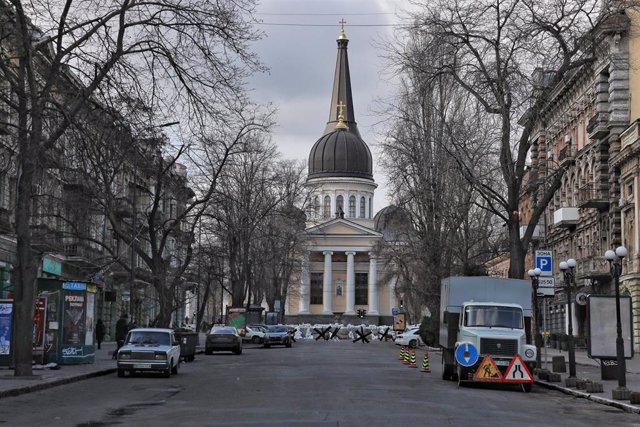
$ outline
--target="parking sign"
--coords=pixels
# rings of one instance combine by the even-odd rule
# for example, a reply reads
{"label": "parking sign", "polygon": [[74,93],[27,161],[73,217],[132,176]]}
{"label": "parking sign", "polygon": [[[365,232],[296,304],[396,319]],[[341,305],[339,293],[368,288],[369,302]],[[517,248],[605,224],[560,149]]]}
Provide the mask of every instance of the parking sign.
{"label": "parking sign", "polygon": [[552,269],[552,251],[548,250],[537,250],[535,253],[535,263],[537,268],[540,268],[541,272],[541,276],[553,276]]}

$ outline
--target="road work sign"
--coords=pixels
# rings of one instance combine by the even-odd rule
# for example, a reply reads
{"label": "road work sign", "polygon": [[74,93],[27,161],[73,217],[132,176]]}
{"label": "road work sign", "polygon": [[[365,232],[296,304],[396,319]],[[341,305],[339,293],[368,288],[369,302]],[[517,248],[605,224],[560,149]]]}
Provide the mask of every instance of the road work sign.
{"label": "road work sign", "polygon": [[504,382],[513,383],[529,383],[533,382],[533,378],[530,372],[520,356],[521,355],[516,355],[512,360],[504,375],[503,380]]}
{"label": "road work sign", "polygon": [[476,372],[473,379],[477,381],[481,381],[502,382],[502,376],[493,359],[489,356],[485,356],[480,366]]}
{"label": "road work sign", "polygon": [[472,343],[465,342],[460,344],[457,348],[455,352],[455,356],[457,363],[465,367],[469,367],[474,365],[478,361],[479,355],[478,351]]}

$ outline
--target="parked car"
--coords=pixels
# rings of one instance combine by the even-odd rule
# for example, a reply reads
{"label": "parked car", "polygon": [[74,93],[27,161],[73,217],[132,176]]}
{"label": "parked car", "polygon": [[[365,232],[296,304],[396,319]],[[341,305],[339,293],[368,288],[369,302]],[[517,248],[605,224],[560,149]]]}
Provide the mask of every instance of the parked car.
{"label": "parked car", "polygon": [[421,345],[425,345],[421,338],[419,334],[419,328],[411,328],[397,334],[395,340],[395,344],[398,345],[408,346],[411,348],[415,348]]}
{"label": "parked car", "polygon": [[248,341],[257,344],[262,343],[266,332],[267,331],[258,326],[252,327],[245,327],[245,334],[242,341]]}
{"label": "parked car", "polygon": [[160,328],[138,328],[130,330],[124,344],[118,351],[117,356],[117,372],[119,377],[124,377],[126,372],[132,373],[136,371],[160,371],[165,377],[169,377],[173,374],[177,374],[180,362],[180,344],[176,339],[173,330]]}
{"label": "parked car", "polygon": [[287,326],[277,325],[275,326],[269,326],[267,331],[264,337],[263,343],[265,348],[268,348],[272,345],[284,345],[287,347],[292,347],[292,340]]}
{"label": "parked car", "polygon": [[235,327],[227,326],[219,326],[217,327],[213,327],[207,336],[205,344],[205,354],[209,355],[216,351],[231,351],[238,355],[242,354],[242,338]]}

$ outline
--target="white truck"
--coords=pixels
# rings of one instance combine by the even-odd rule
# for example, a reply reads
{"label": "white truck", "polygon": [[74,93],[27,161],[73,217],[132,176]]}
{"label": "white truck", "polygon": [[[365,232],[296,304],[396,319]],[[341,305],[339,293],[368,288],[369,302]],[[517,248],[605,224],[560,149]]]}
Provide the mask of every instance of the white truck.
{"label": "white truck", "polygon": [[[478,277],[450,277],[442,280],[441,287],[440,331],[439,340],[442,351],[442,379],[447,380],[470,381],[486,355],[490,355],[503,375],[514,356],[519,353],[532,374],[535,366],[536,347],[531,345],[532,293],[531,281],[480,276]],[[471,343],[477,351],[478,357],[476,363],[469,359],[470,355],[466,354],[463,364],[457,363],[455,355],[457,347]]]}

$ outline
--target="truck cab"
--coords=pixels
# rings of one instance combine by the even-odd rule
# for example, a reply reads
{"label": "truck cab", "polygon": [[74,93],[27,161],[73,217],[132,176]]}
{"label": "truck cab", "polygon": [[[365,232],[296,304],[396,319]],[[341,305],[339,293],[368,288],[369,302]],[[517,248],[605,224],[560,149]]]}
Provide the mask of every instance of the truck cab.
{"label": "truck cab", "polygon": [[462,305],[462,314],[459,321],[458,334],[455,348],[464,342],[473,344],[479,352],[479,360],[473,367],[465,368],[458,365],[458,375],[464,377],[459,379],[464,380],[468,379],[468,374],[473,374],[481,362],[483,357],[487,355],[491,356],[499,369],[504,373],[512,358],[519,353],[530,369],[535,368],[536,351],[535,346],[527,344],[523,309],[520,305],[516,304],[485,302],[467,302]]}

